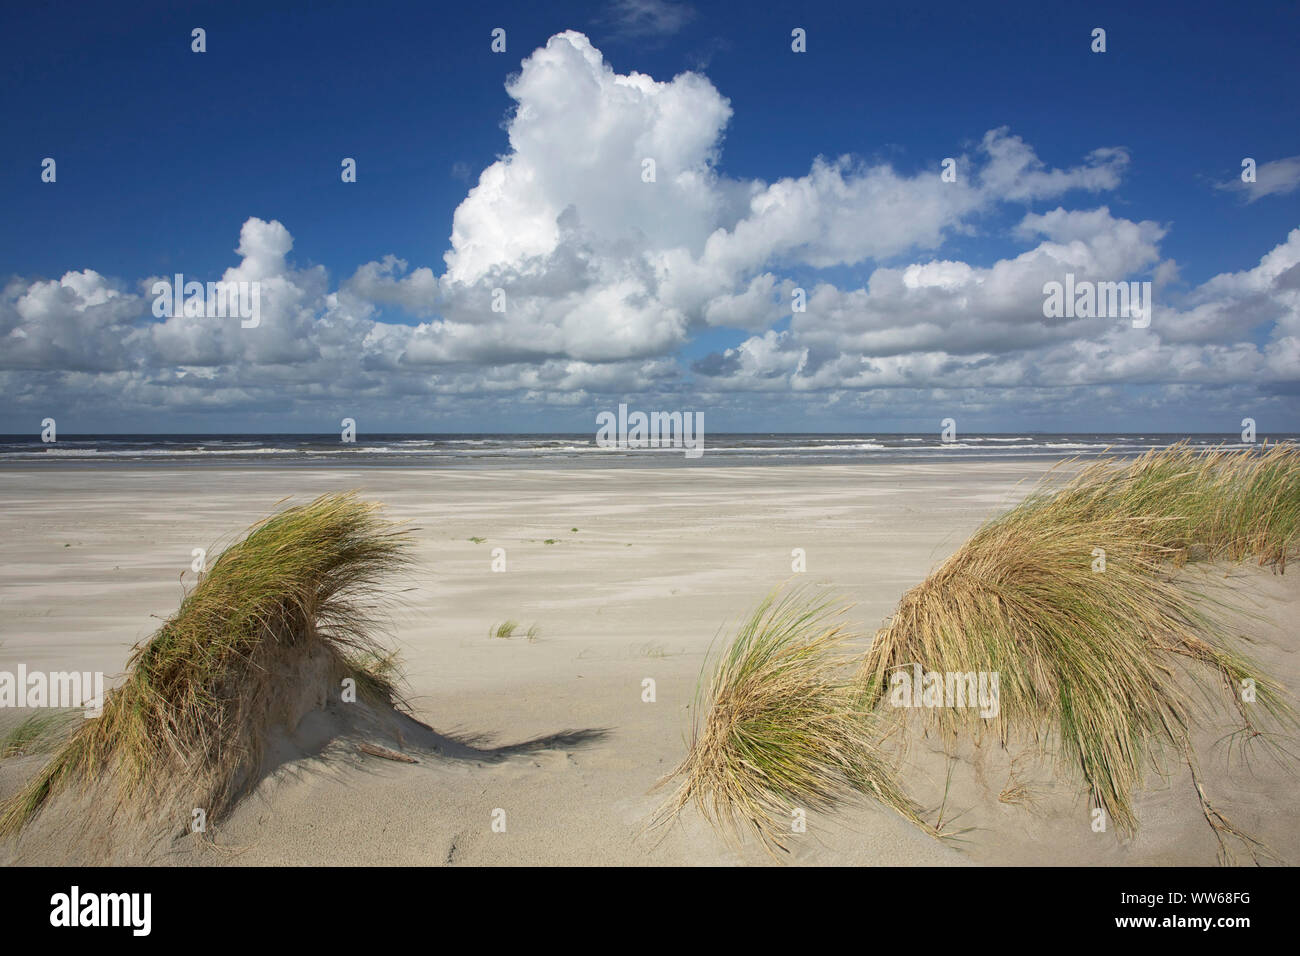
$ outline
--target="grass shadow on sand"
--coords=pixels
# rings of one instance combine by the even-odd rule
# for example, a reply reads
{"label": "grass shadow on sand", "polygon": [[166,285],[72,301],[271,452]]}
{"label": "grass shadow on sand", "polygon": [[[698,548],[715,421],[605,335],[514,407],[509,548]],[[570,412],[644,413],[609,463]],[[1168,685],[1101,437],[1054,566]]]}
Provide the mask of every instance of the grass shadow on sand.
{"label": "grass shadow on sand", "polygon": [[[308,504],[286,508],[258,523],[221,553],[183,598],[179,610],[132,653],[123,682],[106,696],[101,717],[76,724],[24,787],[0,805],[0,838],[39,855],[59,841],[77,863],[114,859],[146,857],[157,841],[192,832],[191,815],[214,827],[271,774],[337,753],[350,742],[402,762],[404,749],[462,760],[493,761],[550,748],[580,746],[602,736],[604,730],[569,730],[501,746],[489,746],[481,735],[442,735],[413,718],[401,693],[396,658],[375,640],[390,576],[409,567],[410,529],[379,518],[378,507],[347,493],[324,495]],[[396,744],[396,749],[373,744],[378,737]]]}

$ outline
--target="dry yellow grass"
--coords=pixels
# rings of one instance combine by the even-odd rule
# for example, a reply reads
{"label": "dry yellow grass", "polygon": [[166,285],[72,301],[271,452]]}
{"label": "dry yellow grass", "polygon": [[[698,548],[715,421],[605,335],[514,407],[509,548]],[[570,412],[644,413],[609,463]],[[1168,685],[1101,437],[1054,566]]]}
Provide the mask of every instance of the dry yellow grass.
{"label": "dry yellow grass", "polygon": [[786,851],[794,812],[828,808],[839,799],[857,793],[866,795],[930,831],[898,784],[891,766],[875,747],[874,723],[853,680],[843,648],[849,634],[832,605],[796,592],[779,599],[774,592],[758,606],[718,657],[706,689],[702,679],[697,692],[692,737],[686,759],[659,785],[680,782],[653,822],[662,826],[692,803],[734,843],[745,833],[753,834],[768,852]]}
{"label": "dry yellow grass", "polygon": [[[1103,808],[1125,833],[1137,828],[1131,797],[1148,767],[1168,751],[1190,762],[1190,730],[1211,712],[1236,711],[1245,739],[1294,720],[1274,683],[1235,648],[1216,611],[1184,578],[1169,574],[1170,562],[1257,559],[1281,570],[1297,546],[1300,529],[1300,456],[1293,446],[1255,450],[1198,452],[1181,445],[1128,461],[1108,460],[1090,464],[1064,483],[1046,482],[1017,507],[986,524],[923,582],[905,594],[895,614],[876,636],[862,666],[861,684],[882,711],[889,709],[889,682],[894,671],[918,664],[927,672],[997,672],[1000,686],[1000,711],[991,721],[970,708],[936,707],[921,712],[949,741],[960,732],[1006,740],[1012,729],[1051,748],[1086,781],[1096,806]],[[1198,782],[1207,818],[1214,819]]]}
{"label": "dry yellow grass", "polygon": [[405,564],[406,531],[380,519],[377,507],[348,494],[334,494],[274,514],[224,551],[183,600],[179,610],[131,656],[125,682],[106,697],[100,718],[83,721],[43,770],[0,809],[0,835],[14,833],[36,815],[51,797],[65,789],[95,790],[96,805],[111,815],[148,816],[164,798],[183,792],[186,803],[161,811],[179,827],[188,822],[190,807],[202,807],[213,821],[228,810],[259,765],[269,733],[295,699],[321,692],[302,683],[327,682],[336,690],[343,676],[355,677],[360,692],[385,701],[393,700],[393,657],[376,646],[372,634],[380,581]]}

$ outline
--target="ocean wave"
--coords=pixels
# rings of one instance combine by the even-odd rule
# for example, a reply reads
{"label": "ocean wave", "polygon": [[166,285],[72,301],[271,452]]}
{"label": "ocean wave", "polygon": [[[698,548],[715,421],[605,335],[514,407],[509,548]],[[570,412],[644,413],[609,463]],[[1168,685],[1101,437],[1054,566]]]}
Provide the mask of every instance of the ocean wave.
{"label": "ocean wave", "polygon": [[[376,444],[338,442],[327,435],[305,436],[160,436],[152,442],[147,436],[69,439],[45,446],[30,438],[0,441],[0,462],[78,461],[235,463],[269,459],[287,465],[358,463],[471,466],[498,463],[530,463],[666,461],[682,457],[687,450],[680,444],[641,448],[605,447],[571,433],[530,436],[511,435],[437,438],[375,435]],[[1125,455],[1167,446],[1177,440],[1172,436],[1142,438],[1128,435],[963,435],[959,441],[941,442],[937,436],[745,435],[723,433],[703,436],[703,456],[733,464],[746,461],[827,462],[954,459],[963,455],[976,459],[1022,459],[1027,457]],[[1215,446],[1236,450],[1261,446],[1224,439],[1237,437],[1201,435],[1186,438],[1195,447]],[[1278,436],[1269,442],[1294,442],[1295,436]]]}

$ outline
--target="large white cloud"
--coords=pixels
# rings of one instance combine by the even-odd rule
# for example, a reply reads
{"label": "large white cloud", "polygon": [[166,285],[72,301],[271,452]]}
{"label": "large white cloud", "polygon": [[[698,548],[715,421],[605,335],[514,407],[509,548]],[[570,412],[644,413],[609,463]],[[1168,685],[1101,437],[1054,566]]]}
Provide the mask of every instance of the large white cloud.
{"label": "large white cloud", "polygon": [[[1048,169],[1025,143],[1004,129],[988,131],[971,157],[959,157],[956,182],[943,181],[937,166],[907,176],[886,165],[865,165],[848,157],[814,158],[807,175],[770,182],[732,180],[716,170],[731,105],[707,79],[691,71],[664,82],[639,74],[617,75],[584,35],[567,31],[530,56],[506,88],[518,104],[508,125],[510,152],[486,169],[456,212],[441,290],[444,322],[478,328],[479,336],[437,332],[439,360],[455,359],[455,348],[477,339],[537,341],[539,355],[567,354],[596,361],[666,353],[682,345],[693,328],[709,323],[756,330],[772,323],[777,293],[788,294],[769,269],[850,265],[940,246],[949,233],[969,230],[969,220],[1001,202],[1048,198],[1075,190],[1113,189],[1129,157],[1120,148],[1097,150],[1077,169]],[[487,313],[493,288],[505,291],[509,305],[505,318]],[[643,176],[648,160],[654,163],[654,182]],[[479,357],[492,350],[486,342],[475,349]]]}
{"label": "large white cloud", "polygon": [[[1186,294],[1183,309],[1156,304],[1149,328],[1133,328],[1130,318],[1046,318],[1042,309],[1044,284],[1072,273],[1078,281],[1116,281],[1141,273],[1159,262],[1158,242],[1166,230],[1157,224],[1116,219],[1105,208],[1083,212],[1054,211],[1025,217],[1016,233],[1049,237],[1035,248],[985,269],[947,260],[876,270],[865,289],[841,290],[827,284],[814,289],[805,312],[794,315],[787,331],[752,337],[731,350],[695,362],[695,371],[719,388],[763,391],[895,387],[1083,386],[1110,383],[1284,386],[1300,379],[1300,228],[1251,270],[1217,276]],[[1249,334],[1263,326],[1270,330],[1260,345]]]}

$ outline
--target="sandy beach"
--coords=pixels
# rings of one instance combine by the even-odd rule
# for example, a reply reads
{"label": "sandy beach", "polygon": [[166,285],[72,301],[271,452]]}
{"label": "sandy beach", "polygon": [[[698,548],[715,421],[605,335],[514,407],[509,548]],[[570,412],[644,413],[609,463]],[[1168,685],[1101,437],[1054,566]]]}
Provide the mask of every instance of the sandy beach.
{"label": "sandy beach", "polygon": [[[738,864],[770,861],[756,846],[732,847],[691,811],[669,830],[642,832],[662,796],[649,791],[684,755],[697,679],[711,642],[775,586],[791,581],[827,589],[856,603],[849,616],[865,636],[873,634],[906,590],[920,581],[986,518],[1014,503],[1049,466],[1034,462],[938,464],[477,470],[94,467],[0,470],[0,667],[91,670],[119,676],[131,648],[176,609],[195,547],[212,553],[283,500],[304,501],[324,492],[355,489],[416,528],[415,569],[393,585],[389,642],[400,650],[412,714],[440,735],[411,765],[360,755],[323,712],[307,718],[279,743],[272,771],[213,833],[214,848],[149,847],[149,862],[223,864]],[[902,777],[917,802],[964,832],[940,843],[880,808],[859,803],[808,814],[807,833],[795,837],[789,860],[798,864],[1214,864],[1216,847],[1184,766],[1150,778],[1136,805],[1143,827],[1132,841],[1091,830],[1086,795],[1043,764],[990,746],[967,750],[950,766],[935,742],[913,735]],[[1213,800],[1286,862],[1300,860],[1300,834],[1289,772],[1266,757],[1240,767],[1207,732],[1197,755]],[[1300,609],[1294,578],[1245,566],[1198,572],[1256,612],[1240,628],[1249,650],[1285,687],[1293,705],[1300,679],[1293,632],[1283,627]],[[11,793],[42,764],[39,756],[0,761],[0,798]],[[23,858],[43,863],[38,834],[21,843]],[[521,625],[509,640],[489,633],[507,619]],[[793,550],[804,549],[806,573],[792,573]],[[643,701],[646,679],[654,681],[654,702]]]}

